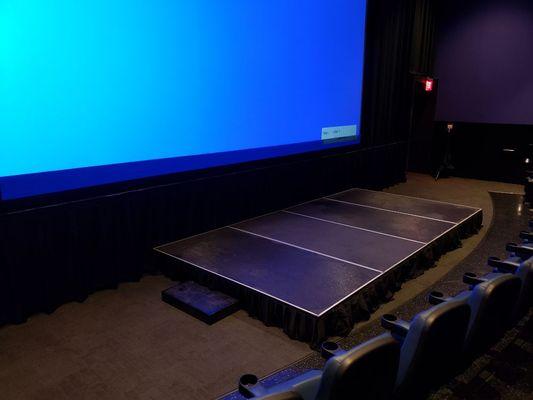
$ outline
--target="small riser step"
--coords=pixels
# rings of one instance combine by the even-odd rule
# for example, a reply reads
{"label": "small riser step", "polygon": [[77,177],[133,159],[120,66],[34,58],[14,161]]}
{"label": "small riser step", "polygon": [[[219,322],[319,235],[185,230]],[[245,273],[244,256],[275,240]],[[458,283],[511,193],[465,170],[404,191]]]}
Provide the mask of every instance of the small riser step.
{"label": "small riser step", "polygon": [[162,291],[162,300],[167,303],[210,325],[211,325],[234,313],[240,309],[238,300],[223,293],[211,290],[192,281],[181,283]]}

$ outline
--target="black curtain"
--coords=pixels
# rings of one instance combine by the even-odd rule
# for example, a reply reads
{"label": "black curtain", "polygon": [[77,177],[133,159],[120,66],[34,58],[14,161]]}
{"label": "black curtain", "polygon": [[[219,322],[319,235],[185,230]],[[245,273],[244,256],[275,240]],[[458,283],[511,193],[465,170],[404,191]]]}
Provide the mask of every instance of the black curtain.
{"label": "black curtain", "polygon": [[70,301],[82,301],[94,291],[115,287],[121,282],[138,280],[144,273],[156,272],[152,262],[152,247],[242,220],[355,186],[377,188],[393,184],[402,179],[405,150],[403,144],[391,144],[339,154],[315,157],[268,166],[131,191],[123,193],[26,210],[0,214],[0,324],[24,322],[27,317],[38,312],[52,312],[60,305]]}
{"label": "black curtain", "polygon": [[108,193],[89,198],[85,196],[73,200],[74,194],[66,198],[46,197],[46,203],[35,207],[0,213],[0,324],[21,322],[36,312],[51,312],[60,305],[70,301],[81,301],[96,290],[116,287],[120,282],[138,280],[145,272],[155,272],[151,260],[153,246],[355,186],[381,188],[404,180],[409,116],[409,72],[412,54],[414,24],[417,6],[423,0],[370,0],[368,9],[363,121],[363,145],[345,150],[341,153],[314,154],[207,172],[192,179],[177,176],[129,185],[127,190],[110,188]]}
{"label": "black curtain", "polygon": [[435,38],[437,26],[437,14],[435,0],[409,0],[413,3],[413,26],[411,52],[411,71],[417,72],[424,75],[433,76],[434,72],[435,51]]}
{"label": "black curtain", "polygon": [[435,11],[434,0],[368,0],[365,78],[363,121],[364,143],[369,146],[407,140],[409,136],[410,124],[410,110],[412,98],[412,71],[420,72],[428,74],[432,73],[434,54]]}

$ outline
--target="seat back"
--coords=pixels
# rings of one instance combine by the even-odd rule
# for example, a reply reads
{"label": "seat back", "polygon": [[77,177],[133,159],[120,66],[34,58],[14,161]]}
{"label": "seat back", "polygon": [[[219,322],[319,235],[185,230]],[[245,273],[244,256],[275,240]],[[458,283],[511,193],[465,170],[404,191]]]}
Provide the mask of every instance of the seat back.
{"label": "seat back", "polygon": [[329,359],[325,366],[316,400],[373,399],[389,399],[393,391],[399,363],[400,351],[400,344],[388,332],[360,345],[341,355]]}
{"label": "seat back", "polygon": [[426,392],[432,386],[449,378],[461,364],[461,355],[470,317],[470,309],[465,299],[451,299],[416,315],[413,319],[401,348],[401,354],[399,370],[397,380],[397,391],[401,398]]}
{"label": "seat back", "polygon": [[521,281],[521,286],[516,305],[515,310],[516,308],[515,318],[518,319],[522,318],[529,310],[529,309],[533,304],[533,257],[532,257],[521,264],[517,270],[515,274]]}
{"label": "seat back", "polygon": [[465,348],[466,352],[473,356],[484,351],[494,343],[505,331],[509,326],[512,319],[513,313],[517,298],[521,288],[521,280],[515,275],[511,274],[491,273],[484,277],[485,281],[476,285],[473,289],[468,301],[471,311],[471,316],[465,343]]}

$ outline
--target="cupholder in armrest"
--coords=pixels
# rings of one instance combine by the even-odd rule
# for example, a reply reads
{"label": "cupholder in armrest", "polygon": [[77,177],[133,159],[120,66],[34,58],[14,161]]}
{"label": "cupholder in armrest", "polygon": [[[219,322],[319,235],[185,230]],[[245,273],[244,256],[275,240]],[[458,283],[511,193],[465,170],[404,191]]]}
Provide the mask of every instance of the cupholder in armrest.
{"label": "cupholder in armrest", "polygon": [[510,252],[511,253],[515,253],[518,247],[518,244],[514,242],[510,242],[506,244],[506,251]]}
{"label": "cupholder in armrest", "polygon": [[252,374],[245,374],[240,377],[239,382],[239,393],[243,395],[244,397],[249,398],[257,397],[266,394],[266,391],[261,384],[257,376]]}
{"label": "cupholder in armrest", "polygon": [[346,351],[340,348],[340,347],[337,343],[329,341],[327,341],[322,343],[321,348],[321,355],[324,359],[328,360],[330,358],[346,353]]}
{"label": "cupholder in armrest", "polygon": [[525,260],[525,259],[529,258],[533,256],[533,245],[530,243],[525,243],[521,245],[514,243],[508,243],[506,247],[506,250],[510,253],[515,255]]}
{"label": "cupholder in armrest", "polygon": [[429,294],[428,299],[429,303],[433,305],[437,305],[446,301],[447,299],[442,292],[434,291],[433,291]]}
{"label": "cupholder in armrest", "polygon": [[257,376],[252,374],[245,374],[240,377],[239,384],[240,384],[247,387],[256,385],[257,384],[259,380]]}
{"label": "cupholder in armrest", "polygon": [[531,241],[533,241],[533,232],[527,231],[521,231],[519,237],[524,240]]}
{"label": "cupholder in armrest", "polygon": [[409,328],[409,323],[403,320],[399,319],[394,315],[390,314],[384,314],[381,319],[381,323],[382,327],[390,331],[394,335],[400,336],[400,338],[406,336],[408,332]]}
{"label": "cupholder in armrest", "polygon": [[381,319],[390,322],[394,322],[398,320],[397,316],[396,316],[392,314],[384,314]]}
{"label": "cupholder in armrest", "polygon": [[464,283],[469,285],[474,286],[481,283],[485,281],[486,280],[482,278],[477,276],[475,273],[468,272],[463,275],[463,281]]}
{"label": "cupholder in armrest", "polygon": [[383,314],[381,318],[381,323],[382,327],[386,329],[391,330],[394,328],[395,324],[398,320],[398,319],[395,315],[391,314]]}
{"label": "cupholder in armrest", "polygon": [[509,273],[515,273],[521,264],[512,259],[502,260],[497,257],[489,257],[488,261],[488,265],[493,268],[494,268],[494,272]]}

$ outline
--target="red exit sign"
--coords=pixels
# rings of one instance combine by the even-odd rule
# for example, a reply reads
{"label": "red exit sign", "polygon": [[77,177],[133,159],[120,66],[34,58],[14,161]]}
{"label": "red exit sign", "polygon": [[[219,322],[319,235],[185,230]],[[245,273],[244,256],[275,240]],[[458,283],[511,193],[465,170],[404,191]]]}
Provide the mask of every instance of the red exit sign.
{"label": "red exit sign", "polygon": [[432,92],[434,88],[434,80],[431,78],[426,78],[424,82],[425,87],[425,91],[428,92]]}

